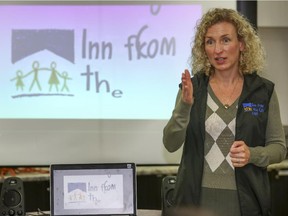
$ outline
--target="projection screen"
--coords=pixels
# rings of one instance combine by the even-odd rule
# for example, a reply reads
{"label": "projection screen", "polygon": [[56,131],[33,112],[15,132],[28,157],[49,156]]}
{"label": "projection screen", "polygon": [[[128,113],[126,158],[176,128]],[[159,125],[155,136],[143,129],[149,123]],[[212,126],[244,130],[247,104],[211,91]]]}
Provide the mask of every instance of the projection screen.
{"label": "projection screen", "polygon": [[190,69],[189,60],[196,22],[206,10],[213,6],[235,8],[235,2],[229,1],[221,2],[169,1],[163,2],[141,1],[63,1],[59,2],[39,1],[28,2],[24,1],[10,1],[0,3],[0,60],[0,80],[1,84],[0,99],[0,165],[48,165],[52,163],[132,162],[140,164],[172,164],[179,162],[181,151],[171,154],[164,149],[162,142],[162,130],[172,113],[180,79],[181,72],[186,68]]}

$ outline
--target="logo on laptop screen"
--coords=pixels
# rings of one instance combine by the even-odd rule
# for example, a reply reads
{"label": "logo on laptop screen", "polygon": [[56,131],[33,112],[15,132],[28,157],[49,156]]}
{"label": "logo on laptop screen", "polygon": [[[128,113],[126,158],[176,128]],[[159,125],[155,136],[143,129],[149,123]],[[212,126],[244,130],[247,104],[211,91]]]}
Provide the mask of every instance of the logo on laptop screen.
{"label": "logo on laptop screen", "polygon": [[68,198],[71,203],[75,203],[84,202],[86,201],[87,190],[87,186],[86,183],[80,182],[76,183],[69,183],[67,184],[68,188]]}
{"label": "logo on laptop screen", "polygon": [[64,205],[65,209],[83,209],[106,208],[123,208],[124,204],[123,195],[123,175],[114,175],[90,175],[78,177],[77,175],[73,176],[64,176]]}

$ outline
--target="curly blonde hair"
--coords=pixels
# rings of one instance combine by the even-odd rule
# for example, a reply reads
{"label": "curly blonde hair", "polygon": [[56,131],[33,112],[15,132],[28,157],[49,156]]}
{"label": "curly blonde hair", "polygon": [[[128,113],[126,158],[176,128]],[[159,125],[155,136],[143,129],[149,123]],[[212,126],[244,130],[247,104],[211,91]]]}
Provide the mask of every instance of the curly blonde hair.
{"label": "curly blonde hair", "polygon": [[215,8],[210,10],[198,21],[196,28],[196,32],[194,40],[194,44],[192,50],[191,62],[192,68],[193,73],[202,72],[209,76],[214,72],[214,68],[211,65],[206,55],[205,50],[205,36],[208,28],[215,24],[222,22],[228,22],[234,25],[236,29],[237,33],[238,39],[244,43],[244,51],[241,52],[239,61],[239,65],[240,73],[244,74],[262,71],[264,69],[265,53],[263,46],[259,37],[256,31],[246,18],[235,10],[223,8]]}

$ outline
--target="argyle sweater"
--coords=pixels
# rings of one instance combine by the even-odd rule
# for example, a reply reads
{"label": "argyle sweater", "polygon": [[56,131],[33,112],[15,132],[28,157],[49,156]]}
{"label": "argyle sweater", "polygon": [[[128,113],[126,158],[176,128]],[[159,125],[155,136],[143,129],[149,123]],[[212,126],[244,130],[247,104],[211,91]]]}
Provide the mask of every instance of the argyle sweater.
{"label": "argyle sweater", "polygon": [[201,206],[210,210],[222,216],[227,215],[240,216],[240,213],[238,197],[236,189],[235,174],[234,169],[229,156],[229,151],[231,146],[235,139],[235,125],[238,102],[238,98],[227,110],[214,94],[213,90],[208,86],[207,106],[205,120],[205,126],[206,130],[205,134],[204,153],[204,163],[201,196]]}

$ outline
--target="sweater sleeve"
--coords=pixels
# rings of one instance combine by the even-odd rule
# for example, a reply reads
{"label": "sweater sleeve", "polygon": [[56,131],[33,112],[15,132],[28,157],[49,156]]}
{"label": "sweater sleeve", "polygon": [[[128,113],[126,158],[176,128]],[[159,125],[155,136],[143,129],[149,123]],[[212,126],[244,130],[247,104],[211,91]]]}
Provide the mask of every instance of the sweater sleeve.
{"label": "sweater sleeve", "polygon": [[269,105],[269,109],[267,126],[266,131],[266,140],[265,147],[261,146],[254,147],[250,147],[250,158],[249,162],[254,164],[260,167],[266,167],[271,164],[275,163],[279,163],[285,159],[287,151],[285,138],[285,134],[283,126],[281,121],[279,104],[276,92],[275,93],[275,89],[272,94],[271,99]]}
{"label": "sweater sleeve", "polygon": [[165,127],[164,126],[163,133],[163,143],[166,149],[170,152],[174,152],[180,148],[184,142],[186,133],[186,131],[190,118],[190,112],[192,105],[186,104],[186,103],[182,101],[181,94],[181,90],[179,90],[177,96],[175,106],[170,119]]}

